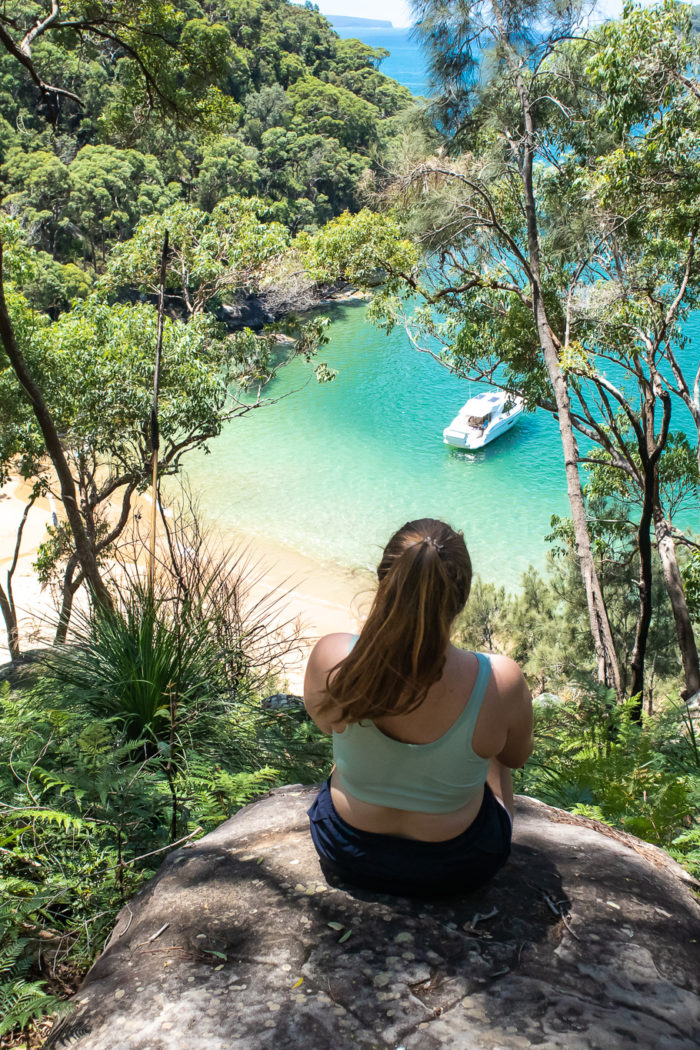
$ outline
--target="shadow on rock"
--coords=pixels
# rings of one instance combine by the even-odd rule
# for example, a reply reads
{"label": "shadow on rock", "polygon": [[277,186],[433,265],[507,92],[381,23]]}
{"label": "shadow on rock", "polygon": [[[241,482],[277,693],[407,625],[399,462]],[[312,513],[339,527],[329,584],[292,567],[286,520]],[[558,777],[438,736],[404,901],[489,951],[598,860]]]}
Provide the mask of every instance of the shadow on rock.
{"label": "shadow on rock", "polygon": [[325,882],[308,833],[306,813],[314,790],[288,787],[245,809],[196,844],[170,854],[157,876],[120,914],[109,943],[76,996],[76,1011],[55,1030],[46,1046],[106,1050],[350,1050],[397,1050],[513,1050],[534,1046],[547,1050],[623,1050],[664,1045],[672,1050],[694,1050],[700,1031],[698,1008],[698,906],[677,865],[650,846],[640,852],[632,840],[528,799],[517,799],[515,844],[509,862],[490,884],[468,895],[432,902],[373,894]]}

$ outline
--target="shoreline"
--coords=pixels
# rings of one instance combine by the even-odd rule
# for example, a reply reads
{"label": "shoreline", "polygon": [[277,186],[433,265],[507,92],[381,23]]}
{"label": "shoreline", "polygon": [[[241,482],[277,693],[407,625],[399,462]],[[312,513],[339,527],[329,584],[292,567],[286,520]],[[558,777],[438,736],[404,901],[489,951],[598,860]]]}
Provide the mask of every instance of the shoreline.
{"label": "shoreline", "polygon": [[[285,661],[279,688],[297,694],[302,693],[304,665],[311,647],[320,636],[338,631],[356,633],[372,599],[373,575],[362,568],[351,569],[335,562],[321,561],[259,535],[241,530],[226,530],[206,518],[201,522],[203,531],[211,537],[214,546],[231,550],[232,558],[240,555],[248,566],[249,603],[272,606],[270,613],[273,624],[294,623],[298,625],[300,645]],[[38,547],[46,536],[45,527],[52,522],[53,501],[43,496],[33,505],[25,527],[22,546],[13,580],[13,589],[18,615],[21,650],[50,645],[57,614],[48,587],[42,588],[32,567]],[[30,486],[14,475],[0,491],[0,571],[4,588],[13,556],[16,534]],[[4,622],[0,621],[0,663],[10,661]],[[150,499],[143,498],[134,504],[134,511],[150,509]]]}

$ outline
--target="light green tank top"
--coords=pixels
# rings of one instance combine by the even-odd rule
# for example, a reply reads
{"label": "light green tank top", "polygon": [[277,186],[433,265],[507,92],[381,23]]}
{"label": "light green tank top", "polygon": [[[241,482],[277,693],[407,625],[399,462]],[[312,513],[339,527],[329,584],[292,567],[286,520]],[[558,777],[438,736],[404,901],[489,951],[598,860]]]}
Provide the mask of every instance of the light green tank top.
{"label": "light green tank top", "polygon": [[476,653],[479,664],[478,674],[470,697],[462,713],[447,731],[437,740],[424,744],[413,744],[395,740],[385,734],[370,721],[350,724],[340,733],[333,732],[333,756],[340,780],[349,793],[359,800],[381,806],[417,812],[436,813],[453,812],[466,804],[480,792],[486,780],[490,760],[475,754],[472,748],[472,737],[491,671],[490,657]]}

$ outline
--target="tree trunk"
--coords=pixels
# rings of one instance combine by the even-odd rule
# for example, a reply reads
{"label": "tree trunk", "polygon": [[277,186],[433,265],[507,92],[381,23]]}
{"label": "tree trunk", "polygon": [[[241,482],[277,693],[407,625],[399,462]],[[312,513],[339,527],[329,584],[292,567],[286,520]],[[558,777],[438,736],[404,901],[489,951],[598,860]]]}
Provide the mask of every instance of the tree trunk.
{"label": "tree trunk", "polygon": [[539,293],[534,293],[537,312],[542,315],[538,320],[538,329],[541,345],[557,408],[557,414],[564,457],[568,496],[571,510],[578,558],[586,594],[591,632],[597,658],[597,676],[600,683],[614,689],[618,698],[622,698],[623,690],[619,665],[606,607],[591,548],[580,476],[578,469],[578,448],[571,421],[570,402],[566,381],[560,368],[556,349],[553,343]]}
{"label": "tree trunk", "polygon": [[5,624],[11,661],[15,664],[21,657],[21,653],[19,645],[18,623],[17,622],[16,611],[5,590],[0,583],[0,608]]}
{"label": "tree trunk", "polygon": [[31,374],[17,344],[4,297],[3,270],[3,249],[0,241],[0,337],[13,370],[30,401],[59,481],[62,501],[74,539],[78,560],[95,599],[99,604],[112,608],[112,602],[108,590],[99,572],[94,549],[87,535],[78,504],[75,484],[69,468],[53,418],[40,391]]}
{"label": "tree trunk", "polygon": [[0,585],[0,606],[7,630],[8,646],[12,662],[17,662],[21,657],[19,641],[17,613],[13,593],[13,577],[17,566],[24,528],[30,511],[39,495],[39,488],[35,485],[29,500],[24,508],[21,520],[17,530],[15,546],[12,561],[7,573],[7,588],[6,592]]}
{"label": "tree trunk", "polygon": [[73,575],[78,564],[77,554],[73,553],[69,559],[65,571],[62,586],[62,599],[58,622],[53,643],[59,645],[65,643],[75,595],[84,578],[82,571],[75,580]]}
{"label": "tree trunk", "polygon": [[64,582],[62,589],[62,598],[59,619],[54,637],[54,645],[63,645],[66,640],[69,623],[71,615],[75,592],[78,586],[73,586]]}
{"label": "tree trunk", "polygon": [[633,651],[631,661],[632,674],[631,695],[639,698],[633,713],[634,720],[640,721],[643,707],[644,679],[644,668],[649,629],[652,616],[652,548],[650,534],[653,510],[653,496],[655,485],[655,461],[644,463],[644,497],[641,515],[637,532],[640,571],[639,594],[639,610]]}
{"label": "tree trunk", "polygon": [[[658,502],[658,463],[667,442],[671,415],[670,395],[657,382],[653,386],[644,382],[643,428],[635,425],[638,449],[642,468],[643,500],[637,537],[640,565],[640,608],[634,647],[631,661],[633,676],[631,693],[639,699],[632,716],[640,721],[643,708],[644,678],[644,666],[649,629],[652,613],[652,552],[650,532],[655,502]],[[654,432],[655,404],[658,397],[663,404],[663,417],[658,439]]]}
{"label": "tree trunk", "polygon": [[654,508],[653,516],[656,539],[666,587],[672,607],[683,665],[685,680],[684,698],[689,699],[700,691],[700,663],[694,634],[688,610],[681,576],[678,566],[675,545],[671,530],[657,498]]}
{"label": "tree trunk", "polygon": [[[579,456],[571,419],[570,402],[566,380],[561,369],[542,295],[539,238],[535,195],[533,181],[533,161],[536,138],[536,132],[528,89],[521,74],[517,71],[515,79],[523,116],[525,132],[520,168],[524,199],[533,312],[540,344],[555,400],[564,457],[568,493],[580,566],[586,593],[592,636],[596,653],[598,680],[603,684],[614,689],[619,699],[623,695],[618,661],[604,599],[593,558],[578,467]],[[494,3],[494,9],[505,41],[509,38],[499,7]]]}

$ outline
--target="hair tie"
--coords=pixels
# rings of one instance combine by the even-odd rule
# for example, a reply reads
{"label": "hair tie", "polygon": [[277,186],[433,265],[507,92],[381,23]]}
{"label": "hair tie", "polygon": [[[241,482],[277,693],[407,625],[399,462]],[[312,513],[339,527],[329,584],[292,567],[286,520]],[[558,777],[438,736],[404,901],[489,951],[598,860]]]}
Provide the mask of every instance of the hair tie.
{"label": "hair tie", "polygon": [[444,544],[438,544],[434,538],[430,536],[426,536],[421,539],[421,543],[427,544],[433,547],[438,552],[444,549]]}

